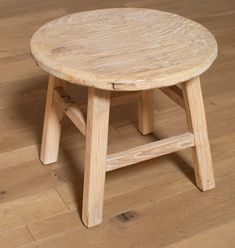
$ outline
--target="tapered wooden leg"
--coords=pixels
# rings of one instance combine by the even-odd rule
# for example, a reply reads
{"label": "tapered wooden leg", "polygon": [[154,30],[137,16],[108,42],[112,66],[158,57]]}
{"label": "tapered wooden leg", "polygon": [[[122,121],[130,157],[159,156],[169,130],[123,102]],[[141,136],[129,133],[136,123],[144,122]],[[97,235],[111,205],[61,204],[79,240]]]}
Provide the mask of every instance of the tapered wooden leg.
{"label": "tapered wooden leg", "polygon": [[107,144],[108,138],[109,108],[110,110],[110,95],[108,91],[97,89],[93,87],[89,89],[88,98],[87,126],[86,131],[86,142],[85,165],[84,181],[83,200],[83,206],[82,217],[84,224],[88,227],[94,226],[102,222],[103,202],[104,190],[106,167]]}
{"label": "tapered wooden leg", "polygon": [[195,147],[192,148],[194,167],[197,185],[202,191],[206,191],[214,188],[215,186],[210,147],[208,139],[207,127],[204,107],[201,89],[200,81],[199,76],[182,84],[183,95],[185,103],[185,107],[189,129],[194,134],[195,140]]}
{"label": "tapered wooden leg", "polygon": [[142,91],[139,93],[138,108],[138,115],[139,127],[139,131],[144,135],[148,134],[152,132],[153,132],[153,128],[154,110],[154,100],[153,96],[154,92],[153,90],[145,90],[147,91]]}
{"label": "tapered wooden leg", "polygon": [[61,110],[55,102],[53,96],[53,92],[55,87],[64,87],[66,82],[50,75],[49,78],[47,94],[45,113],[42,140],[40,159],[41,160],[43,164],[48,164],[56,162],[58,157],[59,144],[61,128],[61,124],[62,116],[63,114]]}

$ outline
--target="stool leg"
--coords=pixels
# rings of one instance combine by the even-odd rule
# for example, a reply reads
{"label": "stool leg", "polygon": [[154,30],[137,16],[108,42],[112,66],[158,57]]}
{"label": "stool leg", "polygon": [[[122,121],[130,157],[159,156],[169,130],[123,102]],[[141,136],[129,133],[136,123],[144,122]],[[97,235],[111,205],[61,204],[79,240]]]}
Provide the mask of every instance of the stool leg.
{"label": "stool leg", "polygon": [[197,186],[203,191],[206,191],[214,188],[215,184],[212,163],[210,147],[208,139],[207,128],[205,113],[202,95],[200,81],[199,76],[182,84],[183,98],[184,96],[186,114],[188,123],[189,129],[194,135],[195,139],[195,147],[192,148],[193,160]]}
{"label": "stool leg", "polygon": [[48,164],[56,162],[58,157],[59,144],[61,128],[61,122],[63,113],[62,112],[55,102],[53,98],[53,92],[55,87],[61,87],[65,86],[66,82],[60,79],[56,78],[51,75],[49,75],[48,89],[47,92],[46,106],[45,111],[43,131],[41,149],[40,159],[43,164]]}
{"label": "stool leg", "polygon": [[148,134],[152,132],[153,132],[153,128],[154,108],[154,90],[144,90],[146,91],[142,91],[139,93],[138,108],[138,113],[139,131],[144,135]]}
{"label": "stool leg", "polygon": [[104,191],[106,168],[106,158],[107,152],[108,132],[109,116],[110,102],[110,92],[98,89],[91,87],[93,88],[89,88],[88,99],[87,123],[86,134],[86,141],[85,164],[84,180],[83,199],[83,206],[82,217],[84,224],[88,227],[94,226],[100,224],[102,221],[103,203]]}

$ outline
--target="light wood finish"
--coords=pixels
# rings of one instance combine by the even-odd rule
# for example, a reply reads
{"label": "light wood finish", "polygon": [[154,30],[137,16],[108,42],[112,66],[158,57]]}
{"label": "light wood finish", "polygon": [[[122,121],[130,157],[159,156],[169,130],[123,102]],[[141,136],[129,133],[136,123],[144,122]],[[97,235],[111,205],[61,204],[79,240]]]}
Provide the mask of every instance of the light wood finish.
{"label": "light wood finish", "polygon": [[0,247],[3,248],[7,247],[8,248],[12,248],[21,246],[25,244],[33,242],[33,238],[31,234],[28,230],[26,226],[23,225],[16,228],[0,232]]}
{"label": "light wood finish", "polygon": [[[82,219],[87,228],[101,223],[103,214],[103,201],[106,167],[106,161],[110,99],[110,91],[122,90],[129,91],[140,90],[138,104],[139,131],[144,135],[153,132],[154,105],[153,100],[153,88],[168,86],[190,79],[187,83],[191,86],[191,78],[197,77],[211,65],[217,54],[217,44],[212,34],[199,24],[179,16],[164,12],[145,9],[125,8],[123,9],[105,9],[79,13],[60,18],[41,27],[33,36],[31,40],[31,51],[38,65],[54,77],[74,83],[88,86],[88,104],[87,127],[82,113],[79,108],[75,106],[68,95],[58,88],[54,94],[55,85],[49,88],[44,131],[50,134],[51,126],[55,125],[56,137],[52,139],[56,147],[55,152],[51,151],[53,146],[47,148],[43,143],[43,152],[48,154],[52,153],[53,161],[57,158],[62,114],[61,110],[66,113],[86,137],[86,145]],[[186,86],[184,96],[188,104],[187,110],[188,122],[193,124],[189,128],[193,135],[189,133],[144,145],[119,153],[110,155],[107,161],[107,170],[112,170],[186,148],[194,146],[194,133],[197,140],[194,156],[194,163],[198,187],[205,191],[214,187],[208,175],[210,169],[212,169],[212,164],[209,160],[210,154],[206,157],[205,153],[209,152],[209,141],[200,137],[201,129],[206,128],[202,132],[206,138],[207,130],[203,119],[205,114],[203,104],[199,105],[198,111],[192,108],[196,106],[197,96],[202,102],[202,97],[195,87],[190,95]],[[182,101],[181,90],[173,88],[170,96],[177,102]],[[59,114],[52,108],[48,109],[56,99]],[[43,136],[43,141],[52,142]],[[120,34],[126,38],[120,39]],[[201,122],[196,119],[202,118]]]}
{"label": "light wood finish", "polygon": [[37,221],[30,223],[27,225],[35,240],[40,240],[52,236],[56,233],[59,233],[75,229],[79,227],[83,227],[83,225],[81,221],[77,212],[75,211],[69,211],[69,212],[56,215]]}
{"label": "light wood finish", "polygon": [[104,190],[106,167],[106,159],[108,136],[109,113],[110,103],[110,93],[107,91],[101,90],[91,87],[88,94],[88,109],[87,118],[86,141],[85,167],[84,182],[83,201],[83,205],[82,218],[85,225],[89,227],[96,225],[102,222],[103,202]]}
{"label": "light wood finish", "polygon": [[176,103],[183,108],[185,108],[184,105],[184,103],[182,91],[177,85],[175,85],[173,86],[161,88],[159,89],[164,93],[171,99]]}
{"label": "light wood finish", "polygon": [[231,222],[223,224],[209,230],[205,231],[202,232],[194,236],[184,240],[168,246],[168,248],[189,248],[187,247],[193,248],[197,248],[199,243],[203,245],[203,247],[209,247],[207,248],[214,247],[212,248],[229,247],[232,243],[232,245],[235,244],[235,240],[234,229],[235,224],[233,220]]}
{"label": "light wood finish", "polygon": [[111,98],[110,106],[112,107],[125,104],[128,103],[130,103],[132,101],[134,102],[135,101],[136,103],[139,97],[139,92],[128,92],[125,94],[122,93],[121,95],[115,95],[112,97]]}
{"label": "light wood finish", "polygon": [[160,141],[156,141],[151,143],[140,146],[114,154],[108,155],[107,160],[107,171],[110,171],[147,160],[160,156],[181,150],[187,148],[194,146],[194,136],[190,133],[180,135],[164,139]]}
{"label": "light wood finish", "polygon": [[[230,248],[234,246],[235,214],[234,210],[235,174],[234,158],[235,150],[235,83],[234,42],[235,2],[231,0],[198,1],[192,0],[183,1],[167,0],[86,1],[44,0],[38,1],[24,0],[17,4],[15,0],[0,1],[1,52],[0,57],[1,86],[0,109],[0,207],[0,215],[5,217],[0,239],[0,247],[9,248],[21,248],[24,242],[24,248],[49,248],[57,246],[61,248],[83,246],[87,248],[93,247],[114,248],[126,247],[145,248],[161,247],[168,248],[188,247],[219,248]],[[47,75],[34,64],[28,51],[29,38],[43,24],[62,15],[92,9],[122,6],[154,8],[176,13],[198,21],[212,31],[219,43],[219,55],[214,65],[202,77],[202,86],[216,182],[216,189],[202,194],[194,185],[194,174],[190,167],[191,161],[190,151],[186,150],[172,156],[164,156],[106,174],[106,180],[103,223],[95,228],[87,229],[82,224],[79,210],[82,203],[81,193],[83,174],[83,157],[85,146],[85,138],[68,119],[64,120],[60,146],[61,150],[58,162],[48,166],[42,166],[38,159],[41,137],[46,91]],[[114,153],[153,141],[151,135],[141,136],[136,128],[137,124],[136,101],[111,108],[109,140],[109,153]],[[156,103],[155,132],[159,137],[176,135],[187,131],[184,112],[164,95],[157,91]],[[78,85],[72,95],[76,102],[86,97],[86,93]],[[66,204],[67,210],[62,209]],[[49,190],[55,194],[45,192]]]}
{"label": "light wood finish", "polygon": [[48,164],[56,162],[58,157],[59,145],[61,129],[61,123],[63,115],[63,114],[60,108],[55,102],[53,97],[54,89],[57,87],[63,87],[66,83],[62,80],[50,75],[49,78],[47,94],[45,113],[43,128],[42,142],[41,149],[40,160],[41,160],[43,164]]}
{"label": "light wood finish", "polygon": [[[137,102],[137,101],[139,97],[139,92],[137,91],[133,92],[129,91],[131,92],[111,92],[110,105],[111,107],[115,107],[120,105],[124,105],[131,102]],[[84,99],[77,99],[81,101],[79,105],[79,106],[82,110],[86,110],[87,108],[87,97],[83,95]]]}
{"label": "light wood finish", "polygon": [[74,103],[74,102],[71,98],[65,91],[62,87],[56,87],[54,91],[54,99],[55,101],[63,111],[69,118],[74,124],[81,132],[84,136],[85,135],[86,125],[85,118],[83,112],[80,110],[78,105]]}
{"label": "light wood finish", "polygon": [[152,132],[153,132],[153,128],[154,108],[154,91],[152,90],[145,90],[147,91],[142,91],[139,93],[138,108],[138,117],[139,131],[144,135],[148,134]]}
{"label": "light wood finish", "polygon": [[194,135],[195,141],[195,147],[192,148],[193,160],[197,186],[203,191],[209,190],[215,187],[214,173],[213,172],[212,161],[210,147],[208,139],[207,128],[205,116],[205,112],[204,107],[202,95],[200,81],[199,77],[191,80],[183,84],[182,88],[184,97],[185,107],[189,129]]}
{"label": "light wood finish", "polygon": [[31,40],[31,52],[40,67],[51,74],[62,79],[78,84],[95,87],[108,90],[143,90],[173,85],[180,82],[185,81],[201,74],[212,64],[217,54],[217,47],[215,39],[208,30],[199,24],[183,17],[168,13],[150,9],[132,8],[111,8],[73,14],[55,20],[41,27],[33,36]]}
{"label": "light wood finish", "polygon": [[[10,202],[6,202],[0,205],[0,214],[1,220],[0,227],[0,231],[4,231],[10,229],[18,227],[30,222],[39,220],[43,218],[46,218],[52,215],[60,214],[68,212],[68,208],[63,201],[54,190],[47,190],[39,193],[24,197],[15,200]],[[11,217],[14,216],[14,218]]]}

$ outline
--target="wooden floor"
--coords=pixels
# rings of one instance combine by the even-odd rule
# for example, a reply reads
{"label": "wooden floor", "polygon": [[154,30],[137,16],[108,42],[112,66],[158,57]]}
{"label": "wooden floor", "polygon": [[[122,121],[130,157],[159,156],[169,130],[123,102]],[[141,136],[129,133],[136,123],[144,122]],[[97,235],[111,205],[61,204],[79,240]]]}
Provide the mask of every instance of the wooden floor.
{"label": "wooden floor", "polygon": [[[178,248],[190,247],[229,248],[235,247],[235,65],[235,0],[229,0],[131,0],[127,1],[93,0],[0,0],[0,9],[0,156],[0,247],[57,248],[93,247],[112,248],[126,247],[131,248],[153,248],[157,247]],[[219,56],[213,67],[202,76],[202,86],[205,99],[205,104],[216,179],[216,189],[203,193],[196,188],[189,150],[169,156],[165,156],[107,174],[104,208],[104,219],[103,224],[87,230],[80,221],[81,211],[84,146],[84,138],[66,118],[63,124],[59,162],[53,165],[43,166],[38,160],[45,102],[47,75],[36,67],[29,54],[29,40],[35,30],[43,24],[57,17],[78,11],[109,7],[140,7],[153,8],[173,12],[190,18],[201,23],[211,30],[217,39],[219,47]],[[111,110],[109,153],[148,142],[155,138],[150,135],[143,138],[136,129],[137,123],[136,101],[133,101],[120,106],[113,106]],[[160,91],[156,91],[155,134],[159,138],[181,133],[186,129],[185,113],[164,96]],[[86,89],[71,86],[71,91],[78,101],[84,102],[86,97]]]}

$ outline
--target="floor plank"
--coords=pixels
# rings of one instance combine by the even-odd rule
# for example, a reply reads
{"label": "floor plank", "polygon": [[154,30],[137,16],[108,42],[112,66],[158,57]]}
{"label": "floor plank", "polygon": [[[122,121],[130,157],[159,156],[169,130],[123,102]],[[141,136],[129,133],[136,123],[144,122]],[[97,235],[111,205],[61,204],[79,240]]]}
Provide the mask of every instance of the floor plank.
{"label": "floor plank", "polygon": [[205,248],[209,248],[213,247],[214,248],[227,247],[231,247],[234,245],[235,241],[235,237],[234,233],[235,227],[235,222],[234,220],[214,228],[198,234],[182,241],[175,244],[173,244],[169,246],[166,247],[169,248],[186,248],[191,247],[189,248],[194,248],[198,247],[198,244],[202,245]]}
{"label": "floor plank", "polygon": [[[188,191],[160,201],[153,202],[149,205],[145,205],[136,209],[129,206],[129,211],[113,217],[105,219],[103,225],[87,230],[83,225],[63,233],[59,233],[35,243],[34,247],[49,247],[56,243],[59,248],[66,247],[77,247],[77,245],[88,247],[116,247],[150,247],[154,245],[157,247],[166,247],[171,244],[179,242],[185,239],[207,231],[230,221],[235,221],[235,215],[234,211],[235,203],[234,193],[227,187],[229,184],[233,191],[235,188],[235,175],[225,177],[217,183],[217,189],[206,193],[203,193],[194,188]],[[121,195],[116,203],[124,202]],[[147,228],[149,232],[142,232]],[[194,199],[191,198],[194,194]]]}
{"label": "floor plank", "polygon": [[5,247],[9,248],[13,248],[27,244],[32,243],[34,240],[31,234],[27,228],[27,227],[23,225],[16,228],[7,230],[2,232],[0,232],[0,248],[5,248]]}
{"label": "floor plank", "polygon": [[0,205],[0,217],[1,221],[0,224],[0,231],[2,231],[22,225],[28,223],[48,217],[54,215],[66,212],[68,212],[68,208],[55,191],[50,190],[31,195],[26,197],[20,198],[16,200],[4,203]]}

